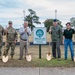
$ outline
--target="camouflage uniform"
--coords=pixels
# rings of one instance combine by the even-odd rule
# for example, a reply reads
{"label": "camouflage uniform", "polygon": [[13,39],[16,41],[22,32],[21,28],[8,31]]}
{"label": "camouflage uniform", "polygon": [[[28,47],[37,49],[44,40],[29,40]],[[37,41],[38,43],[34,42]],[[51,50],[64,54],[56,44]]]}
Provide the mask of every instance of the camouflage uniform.
{"label": "camouflage uniform", "polygon": [[14,40],[18,41],[17,40],[17,34],[16,30],[12,27],[8,27],[7,30],[7,31],[6,35],[7,33],[6,37],[7,41],[6,39],[6,48],[5,53],[7,56],[8,52],[8,51],[10,48],[11,46],[11,56],[15,55],[14,54],[15,46]]}
{"label": "camouflage uniform", "polygon": [[3,35],[4,29],[0,24],[0,57],[1,55],[1,50],[3,42]]}
{"label": "camouflage uniform", "polygon": [[60,43],[62,40],[62,31],[61,27],[57,25],[55,28],[54,25],[51,29],[52,36],[51,34],[52,42],[52,53],[54,58],[56,58],[56,48],[57,50],[58,58],[62,58],[61,57],[60,44]]}

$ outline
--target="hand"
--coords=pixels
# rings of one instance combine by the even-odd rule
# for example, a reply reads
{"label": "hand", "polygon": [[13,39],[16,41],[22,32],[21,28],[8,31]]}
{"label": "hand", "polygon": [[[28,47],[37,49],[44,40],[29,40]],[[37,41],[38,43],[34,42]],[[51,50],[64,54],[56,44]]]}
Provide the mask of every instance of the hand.
{"label": "hand", "polygon": [[5,29],[4,32],[7,33],[7,29]]}
{"label": "hand", "polygon": [[62,44],[64,44],[64,40],[62,40]]}
{"label": "hand", "polygon": [[25,32],[27,32],[27,28],[26,27]]}
{"label": "hand", "polygon": [[14,40],[15,45],[16,44],[16,40]]}
{"label": "hand", "polygon": [[51,33],[51,30],[49,30],[49,33]]}

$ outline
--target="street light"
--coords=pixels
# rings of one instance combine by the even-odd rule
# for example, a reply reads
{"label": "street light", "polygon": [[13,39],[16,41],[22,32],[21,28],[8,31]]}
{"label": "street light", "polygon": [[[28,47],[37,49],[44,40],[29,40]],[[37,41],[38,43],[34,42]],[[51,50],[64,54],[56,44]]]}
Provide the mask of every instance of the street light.
{"label": "street light", "polygon": [[55,10],[55,19],[57,19],[57,10]]}
{"label": "street light", "polygon": [[24,22],[25,20],[25,10],[23,10]]}

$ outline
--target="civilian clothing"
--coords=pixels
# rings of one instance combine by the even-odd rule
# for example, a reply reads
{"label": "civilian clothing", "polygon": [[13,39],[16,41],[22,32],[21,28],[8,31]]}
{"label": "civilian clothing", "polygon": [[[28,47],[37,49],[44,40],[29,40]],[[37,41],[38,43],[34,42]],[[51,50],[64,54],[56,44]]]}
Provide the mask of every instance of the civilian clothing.
{"label": "civilian clothing", "polygon": [[65,54],[64,52],[65,58],[65,60],[67,60],[68,50],[68,46],[69,46],[71,54],[71,58],[73,61],[74,57],[74,50],[72,38],[74,33],[74,29],[70,28],[69,30],[67,29],[65,29],[63,34],[65,38],[64,42],[64,46]]}
{"label": "civilian clothing", "polygon": [[[25,28],[23,27],[19,29],[20,37],[20,39],[24,40],[28,40],[29,36],[30,34],[31,36],[31,31],[29,27]],[[27,29],[27,32],[25,32],[25,29]]]}
{"label": "civilian clothing", "polygon": [[[23,53],[25,50],[25,57],[26,59],[26,55],[28,52],[28,47],[29,39],[29,35],[31,35],[31,31],[29,27],[25,28],[23,27],[19,29],[20,37],[20,58],[18,59],[22,59],[23,57]],[[25,30],[26,28],[27,32]]]}
{"label": "civilian clothing", "polygon": [[68,46],[69,46],[71,54],[71,57],[73,61],[74,55],[74,49],[72,39],[66,39],[64,40],[64,44],[65,56],[65,60],[67,60],[68,50]]}
{"label": "civilian clothing", "polygon": [[66,31],[65,29],[63,34],[66,39],[72,39],[74,33],[74,29],[69,29],[71,30],[66,29]]}
{"label": "civilian clothing", "polygon": [[26,57],[27,52],[28,54],[28,42],[26,41],[20,40],[20,59],[24,58],[23,57],[23,52],[25,55],[25,59]]}

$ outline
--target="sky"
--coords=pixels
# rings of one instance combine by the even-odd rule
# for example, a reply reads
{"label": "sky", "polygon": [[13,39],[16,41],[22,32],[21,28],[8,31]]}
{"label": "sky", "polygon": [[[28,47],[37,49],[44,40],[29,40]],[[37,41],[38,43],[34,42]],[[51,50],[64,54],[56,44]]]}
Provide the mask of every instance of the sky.
{"label": "sky", "polygon": [[70,18],[75,17],[75,8],[74,10],[75,6],[75,0],[0,0],[0,24],[5,27],[8,26],[8,22],[9,20],[13,21],[13,27],[16,28],[20,28],[22,26],[23,22],[23,18],[24,14],[23,15],[23,10],[25,10],[25,15],[28,15],[29,14],[28,9],[34,9],[32,10],[36,11],[36,13],[39,17],[39,21],[43,24],[39,25],[34,24],[38,27],[39,26],[44,26],[43,22],[47,19],[54,19],[55,17],[55,10],[57,10],[57,20],[58,18],[61,22],[62,20],[62,25],[65,26],[65,23],[70,21]]}

